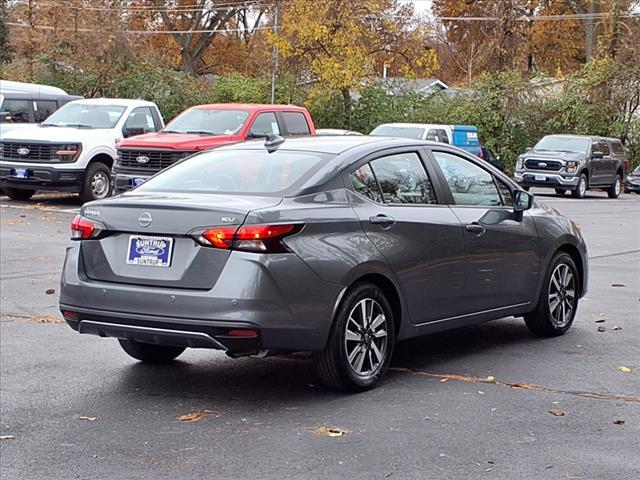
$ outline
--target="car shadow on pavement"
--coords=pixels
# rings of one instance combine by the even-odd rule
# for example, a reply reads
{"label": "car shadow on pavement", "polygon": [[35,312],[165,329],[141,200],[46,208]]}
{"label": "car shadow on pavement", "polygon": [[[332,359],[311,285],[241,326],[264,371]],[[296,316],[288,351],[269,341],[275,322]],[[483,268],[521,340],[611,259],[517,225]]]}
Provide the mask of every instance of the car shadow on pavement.
{"label": "car shadow on pavement", "polygon": [[[241,400],[260,399],[261,403],[320,400],[335,398],[346,394],[324,390],[316,376],[312,362],[308,355],[295,355],[277,356],[264,359],[245,358],[231,359],[218,352],[209,352],[205,350],[193,353],[188,352],[170,365],[156,365],[133,363],[124,369],[119,378],[121,392],[168,397],[207,399],[216,403]],[[522,321],[510,318],[413,339],[398,344],[390,367],[437,370],[448,363],[473,361],[473,357],[482,355],[486,363],[486,355],[505,349],[520,349],[524,344],[533,349],[540,339],[531,335]],[[394,375],[388,373],[378,389],[390,388],[394,382]]]}

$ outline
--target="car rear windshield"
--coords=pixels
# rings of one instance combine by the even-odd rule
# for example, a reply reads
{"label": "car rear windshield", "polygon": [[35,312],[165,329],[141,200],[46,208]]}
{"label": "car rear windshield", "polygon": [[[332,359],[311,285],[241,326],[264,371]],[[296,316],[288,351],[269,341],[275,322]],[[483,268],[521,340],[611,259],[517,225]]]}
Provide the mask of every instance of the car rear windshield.
{"label": "car rear windshield", "polygon": [[239,134],[250,112],[239,110],[192,108],[182,113],[167,125],[163,131],[167,133],[181,133],[207,135],[232,135]]}
{"label": "car rear windshield", "polygon": [[202,153],[185,160],[162,172],[137,188],[135,192],[186,192],[209,193],[237,193],[263,195],[270,195],[284,192],[308,178],[324,163],[330,159],[333,155],[323,153],[300,151],[277,151],[269,154],[266,150],[225,150]]}
{"label": "car rear windshield", "polygon": [[371,131],[370,135],[377,136],[386,136],[407,138],[418,139],[422,139],[425,132],[425,128],[415,127],[400,126],[388,125],[380,125]]}
{"label": "car rear windshield", "polygon": [[116,124],[126,109],[126,107],[121,105],[96,105],[81,103],[68,103],[52,114],[42,125],[47,126],[89,128],[113,128]]}
{"label": "car rear windshield", "polygon": [[585,153],[588,151],[590,144],[590,140],[586,138],[582,138],[558,136],[545,136],[534,146],[534,150],[560,151],[575,153]]}

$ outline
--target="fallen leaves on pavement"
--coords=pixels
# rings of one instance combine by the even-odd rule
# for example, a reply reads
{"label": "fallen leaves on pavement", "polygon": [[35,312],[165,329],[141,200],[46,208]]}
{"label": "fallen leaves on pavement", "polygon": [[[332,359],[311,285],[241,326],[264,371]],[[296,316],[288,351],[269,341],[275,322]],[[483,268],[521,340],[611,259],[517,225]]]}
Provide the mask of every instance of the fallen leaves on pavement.
{"label": "fallen leaves on pavement", "polygon": [[606,328],[603,326],[598,326],[597,329],[597,331],[601,333],[606,331]]}
{"label": "fallen leaves on pavement", "polygon": [[50,295],[54,294],[55,293],[55,289],[51,288],[50,288],[45,291],[45,294]]}
{"label": "fallen leaves on pavement", "polygon": [[623,425],[625,422],[625,420],[621,419],[617,419],[613,420],[613,422],[615,425]]}
{"label": "fallen leaves on pavement", "polygon": [[206,410],[199,410],[197,411],[193,411],[183,415],[179,417],[180,422],[196,422],[201,420],[205,418],[208,414],[213,412]]}
{"label": "fallen leaves on pavement", "polygon": [[619,288],[623,288],[627,285],[619,283],[615,283],[610,285],[612,286],[610,287]]}
{"label": "fallen leaves on pavement", "polygon": [[15,436],[13,435],[0,435],[0,440],[10,440],[15,439]]}
{"label": "fallen leaves on pavement", "polygon": [[561,411],[563,410],[556,409],[552,409],[548,411],[551,414],[555,416],[565,416],[565,412]]}
{"label": "fallen leaves on pavement", "polygon": [[80,420],[91,421],[96,421],[97,419],[97,417],[93,416],[80,416],[79,418]]}
{"label": "fallen leaves on pavement", "polygon": [[318,427],[314,429],[313,428],[312,432],[318,435],[322,435],[330,437],[340,437],[350,433],[348,430],[337,427]]}
{"label": "fallen leaves on pavement", "polygon": [[630,373],[632,371],[631,368],[624,366],[619,366],[618,369],[620,372],[625,373]]}
{"label": "fallen leaves on pavement", "polygon": [[36,317],[32,318],[32,321],[39,323],[55,324],[59,324],[66,323],[61,319],[55,316],[38,316],[40,317]]}

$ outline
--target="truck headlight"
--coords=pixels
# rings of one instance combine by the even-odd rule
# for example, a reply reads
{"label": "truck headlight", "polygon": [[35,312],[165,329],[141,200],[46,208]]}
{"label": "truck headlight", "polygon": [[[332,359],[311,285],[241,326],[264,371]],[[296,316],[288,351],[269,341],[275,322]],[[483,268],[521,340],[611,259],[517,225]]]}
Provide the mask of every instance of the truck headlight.
{"label": "truck headlight", "polygon": [[60,144],[56,153],[59,161],[72,161],[77,159],[82,149],[82,144]]}
{"label": "truck headlight", "polygon": [[516,170],[522,170],[524,167],[524,158],[522,157],[518,157],[516,165]]}
{"label": "truck headlight", "polygon": [[578,162],[576,161],[568,161],[566,165],[566,172],[569,173],[575,173],[577,169]]}

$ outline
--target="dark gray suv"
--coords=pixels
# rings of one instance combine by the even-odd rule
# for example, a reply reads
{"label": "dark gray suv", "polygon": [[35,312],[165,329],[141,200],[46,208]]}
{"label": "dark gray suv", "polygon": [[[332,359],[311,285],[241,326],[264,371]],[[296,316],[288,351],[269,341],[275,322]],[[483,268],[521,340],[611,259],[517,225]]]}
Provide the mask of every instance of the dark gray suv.
{"label": "dark gray suv", "polygon": [[69,325],[81,333],[118,338],[123,349],[136,359],[151,362],[171,361],[190,346],[224,350],[231,356],[275,354],[296,351],[311,351],[321,380],[331,388],[355,390],[371,389],[386,370],[396,341],[507,316],[522,316],[532,331],[545,337],[563,334],[570,328],[587,287],[587,250],[578,226],[516,186],[509,178],[480,159],[448,145],[418,140],[357,136],[257,140],[207,151],[179,162],[132,191],[117,197],[85,204],[73,222],[61,280],[60,311]]}
{"label": "dark gray suv", "polygon": [[583,198],[589,188],[605,189],[611,199],[620,196],[625,171],[626,155],[625,150],[620,140],[611,138],[571,135],[549,135],[544,137],[530,150],[519,156],[514,173],[514,179],[527,190],[531,187],[543,187],[554,188],[557,194],[563,195],[569,190],[575,198]]}

